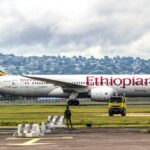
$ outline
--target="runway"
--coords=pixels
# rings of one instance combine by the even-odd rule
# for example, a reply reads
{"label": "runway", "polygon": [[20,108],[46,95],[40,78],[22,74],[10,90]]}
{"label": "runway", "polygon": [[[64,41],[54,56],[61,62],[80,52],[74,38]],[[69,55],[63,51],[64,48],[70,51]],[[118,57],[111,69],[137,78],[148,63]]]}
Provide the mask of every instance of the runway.
{"label": "runway", "polygon": [[150,146],[150,135],[148,132],[147,134],[143,133],[141,128],[107,128],[86,128],[82,129],[75,129],[66,131],[62,133],[49,134],[44,137],[36,138],[15,138],[9,135],[1,135],[0,138],[0,150],[31,150],[83,150],[97,150],[101,149],[106,150],[113,150],[111,149],[120,150],[148,150]]}

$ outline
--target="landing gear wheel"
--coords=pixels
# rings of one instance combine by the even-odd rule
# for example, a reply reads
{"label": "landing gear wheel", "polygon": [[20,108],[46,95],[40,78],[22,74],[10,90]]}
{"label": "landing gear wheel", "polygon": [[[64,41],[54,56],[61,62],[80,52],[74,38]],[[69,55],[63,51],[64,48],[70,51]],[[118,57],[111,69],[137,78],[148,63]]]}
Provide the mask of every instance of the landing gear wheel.
{"label": "landing gear wheel", "polygon": [[66,103],[70,106],[74,103],[72,102],[74,101],[70,100]]}
{"label": "landing gear wheel", "polygon": [[79,105],[79,101],[78,100],[74,100],[74,106],[78,106]]}
{"label": "landing gear wheel", "polygon": [[68,105],[73,106],[78,106],[79,105],[79,101],[77,100],[69,100],[68,103]]}

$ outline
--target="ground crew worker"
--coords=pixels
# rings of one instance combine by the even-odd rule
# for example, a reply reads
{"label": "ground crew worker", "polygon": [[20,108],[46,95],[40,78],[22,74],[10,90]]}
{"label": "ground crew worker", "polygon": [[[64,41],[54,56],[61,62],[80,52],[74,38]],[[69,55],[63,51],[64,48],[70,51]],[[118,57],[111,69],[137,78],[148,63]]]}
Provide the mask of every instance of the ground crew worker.
{"label": "ground crew worker", "polygon": [[69,108],[69,106],[67,106],[65,112],[64,111],[64,116],[66,120],[67,126],[69,129],[69,125],[72,129],[71,115],[71,112]]}

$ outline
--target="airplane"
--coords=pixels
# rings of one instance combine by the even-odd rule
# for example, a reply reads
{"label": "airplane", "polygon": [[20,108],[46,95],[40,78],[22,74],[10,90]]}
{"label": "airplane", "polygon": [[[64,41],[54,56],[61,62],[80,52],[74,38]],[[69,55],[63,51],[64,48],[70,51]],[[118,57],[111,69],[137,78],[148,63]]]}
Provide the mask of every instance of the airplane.
{"label": "airplane", "polygon": [[150,95],[150,75],[10,75],[4,71],[0,70],[0,93],[3,94],[8,94],[20,96],[31,97],[51,97],[68,98],[68,105],[79,105],[79,101],[76,99],[81,98],[89,98],[93,101],[101,101],[108,100],[111,96],[115,96],[136,97],[149,97]]}

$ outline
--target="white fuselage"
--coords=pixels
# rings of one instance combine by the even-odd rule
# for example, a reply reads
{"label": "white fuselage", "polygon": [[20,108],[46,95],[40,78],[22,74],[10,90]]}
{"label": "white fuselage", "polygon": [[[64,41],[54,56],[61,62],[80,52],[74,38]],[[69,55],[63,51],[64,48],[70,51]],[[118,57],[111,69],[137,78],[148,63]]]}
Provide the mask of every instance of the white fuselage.
{"label": "white fuselage", "polygon": [[[36,75],[39,77],[48,79],[52,79],[58,81],[62,81],[68,83],[80,85],[86,86],[85,87],[88,92],[85,95],[85,97],[90,96],[90,90],[93,89],[101,87],[111,87],[116,94],[119,94],[129,96],[150,96],[150,75]],[[21,76],[7,75],[9,76],[1,76],[0,79],[0,93],[12,94],[14,95],[27,96],[44,97],[42,96],[63,97],[67,97],[71,94],[68,92],[64,92],[64,89],[60,86],[56,86],[56,85],[49,82],[48,82],[37,80],[32,79]],[[79,91],[80,89],[81,88],[76,89]]]}

